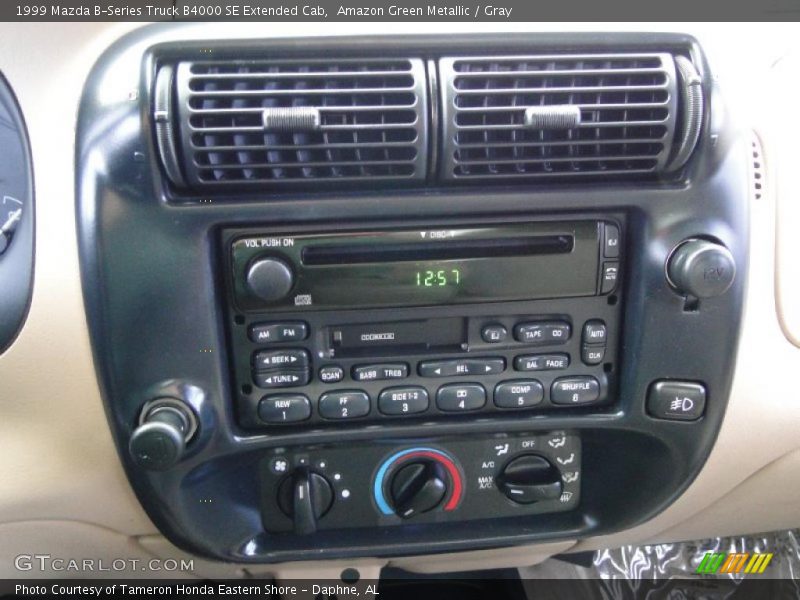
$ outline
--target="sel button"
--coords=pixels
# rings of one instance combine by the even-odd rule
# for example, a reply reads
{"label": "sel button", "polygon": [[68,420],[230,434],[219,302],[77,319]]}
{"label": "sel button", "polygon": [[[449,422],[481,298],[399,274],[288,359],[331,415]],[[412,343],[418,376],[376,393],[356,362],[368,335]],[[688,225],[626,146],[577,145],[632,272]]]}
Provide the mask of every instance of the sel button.
{"label": "sel button", "polygon": [[362,417],[368,414],[370,409],[370,401],[369,397],[366,393],[359,391],[337,391],[324,394],[319,401],[319,414],[323,417],[329,419],[348,419]]}
{"label": "sel button", "polygon": [[600,388],[599,383],[596,378],[589,376],[579,376],[577,377],[568,377],[557,379],[553,384],[551,388],[551,400],[554,404],[567,405],[585,404],[597,401],[600,396]]}
{"label": "sel button", "polygon": [[262,421],[270,423],[284,423],[302,421],[309,418],[311,413],[311,407],[309,399],[305,396],[300,394],[285,394],[281,395],[266,396],[259,402],[258,409],[258,416]]}
{"label": "sel button", "polygon": [[441,410],[451,412],[457,412],[477,410],[483,407],[486,403],[486,392],[482,385],[476,384],[449,384],[441,387],[438,391],[436,397],[436,401],[437,407]]}

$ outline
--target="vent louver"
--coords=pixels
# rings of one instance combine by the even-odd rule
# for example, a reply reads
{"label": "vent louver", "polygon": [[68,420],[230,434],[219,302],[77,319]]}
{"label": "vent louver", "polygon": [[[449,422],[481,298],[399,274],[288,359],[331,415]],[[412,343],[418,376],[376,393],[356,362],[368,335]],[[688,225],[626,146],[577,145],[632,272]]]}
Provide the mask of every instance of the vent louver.
{"label": "vent louver", "polygon": [[599,54],[462,58],[442,58],[439,64],[442,83],[443,144],[442,177],[449,180],[504,178],[636,177],[644,177],[673,168],[670,161],[676,136],[678,109],[678,78],[673,57],[666,53]]}
{"label": "vent louver", "polygon": [[313,188],[315,183],[357,184],[361,180],[373,185],[425,179],[427,163],[427,105],[425,69],[421,59],[360,60],[313,60],[252,60],[179,62],[174,71],[179,140],[186,180],[191,187],[208,189],[260,186],[265,190],[300,184]]}

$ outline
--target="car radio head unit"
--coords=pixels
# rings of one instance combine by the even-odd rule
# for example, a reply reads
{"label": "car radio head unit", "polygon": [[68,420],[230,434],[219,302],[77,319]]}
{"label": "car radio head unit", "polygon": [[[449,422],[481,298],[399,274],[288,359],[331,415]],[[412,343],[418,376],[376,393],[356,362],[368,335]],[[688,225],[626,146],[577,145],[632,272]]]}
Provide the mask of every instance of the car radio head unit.
{"label": "car radio head unit", "polygon": [[[619,237],[617,224],[580,220],[480,227],[275,235],[268,233],[249,234],[235,238],[232,244],[232,261],[236,306],[243,311],[266,309],[275,311],[435,305],[588,296],[610,291],[603,281],[603,245],[605,240],[615,248]],[[608,276],[616,276],[616,265],[610,262]]]}
{"label": "car radio head unit", "polygon": [[240,423],[247,428],[302,428],[404,419],[452,418],[457,415],[496,416],[611,403],[620,307],[616,293],[620,269],[622,220],[617,217],[424,227],[416,229],[365,229],[346,232],[294,232],[231,229],[223,231],[235,389]]}

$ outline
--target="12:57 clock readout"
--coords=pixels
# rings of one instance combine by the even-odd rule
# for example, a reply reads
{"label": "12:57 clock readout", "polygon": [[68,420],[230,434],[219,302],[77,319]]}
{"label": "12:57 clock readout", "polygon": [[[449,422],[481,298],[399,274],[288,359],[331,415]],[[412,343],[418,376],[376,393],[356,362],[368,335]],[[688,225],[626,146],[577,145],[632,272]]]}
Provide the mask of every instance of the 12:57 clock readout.
{"label": "12:57 clock readout", "polygon": [[455,269],[431,270],[420,270],[415,273],[415,284],[419,287],[435,287],[458,286],[461,282],[461,276],[460,269],[454,268]]}

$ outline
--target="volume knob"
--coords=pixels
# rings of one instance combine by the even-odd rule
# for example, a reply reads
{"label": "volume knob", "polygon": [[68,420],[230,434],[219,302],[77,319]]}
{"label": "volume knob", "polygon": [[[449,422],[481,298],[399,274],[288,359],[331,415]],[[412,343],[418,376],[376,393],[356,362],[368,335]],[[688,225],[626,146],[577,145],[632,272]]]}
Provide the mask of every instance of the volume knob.
{"label": "volume knob", "polygon": [[286,297],[291,291],[294,285],[294,276],[290,267],[283,260],[273,257],[256,259],[247,269],[246,280],[248,289],[257,297],[267,302],[276,302]]}

